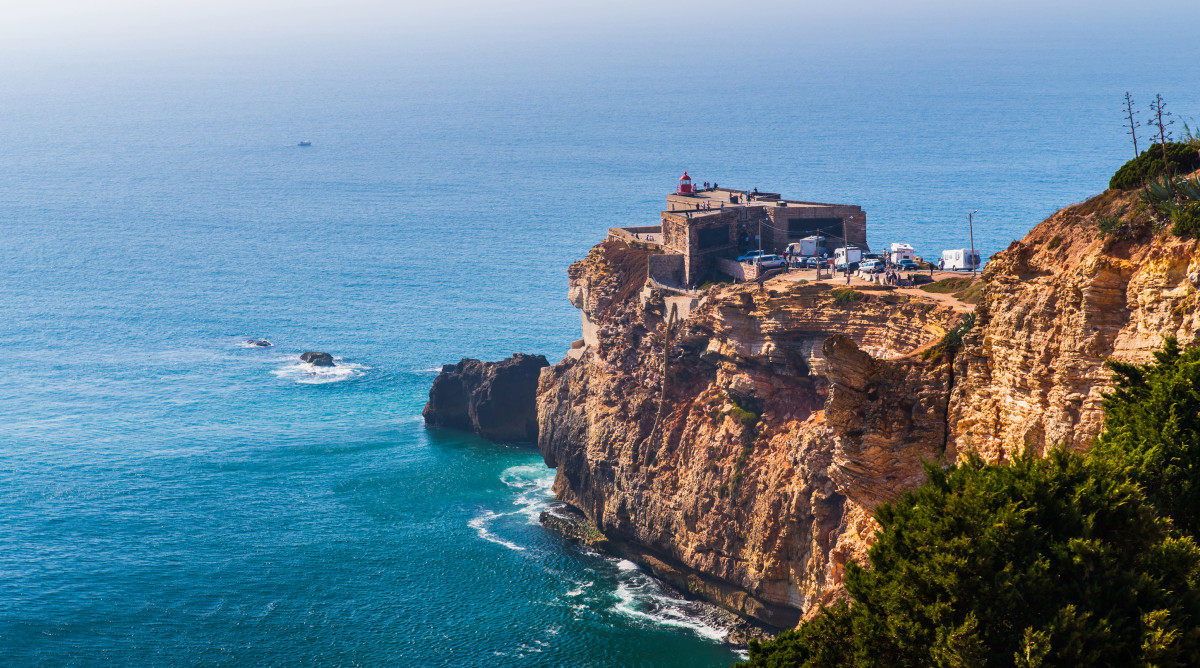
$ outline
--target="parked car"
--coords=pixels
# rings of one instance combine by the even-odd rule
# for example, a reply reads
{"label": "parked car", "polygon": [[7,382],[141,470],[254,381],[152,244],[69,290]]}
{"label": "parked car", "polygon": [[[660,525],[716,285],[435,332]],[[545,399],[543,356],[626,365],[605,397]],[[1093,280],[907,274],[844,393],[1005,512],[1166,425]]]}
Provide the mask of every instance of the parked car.
{"label": "parked car", "polygon": [[761,256],[765,254],[765,251],[761,250],[753,250],[744,254],[737,258],[737,262],[752,262],[756,258]]}
{"label": "parked car", "polygon": [[761,255],[753,259],[754,263],[765,269],[768,269],[784,267],[786,263],[783,258],[777,255]]}
{"label": "parked car", "polygon": [[897,264],[897,268],[901,271],[915,271],[919,269],[918,265],[914,260],[910,259],[901,259]]}
{"label": "parked car", "polygon": [[810,269],[816,269],[822,266],[822,261],[819,257],[811,256],[809,257],[803,258],[803,267]]}
{"label": "parked car", "polygon": [[868,259],[862,261],[859,266],[859,271],[867,273],[882,273],[884,270],[884,264],[882,260],[876,259]]}

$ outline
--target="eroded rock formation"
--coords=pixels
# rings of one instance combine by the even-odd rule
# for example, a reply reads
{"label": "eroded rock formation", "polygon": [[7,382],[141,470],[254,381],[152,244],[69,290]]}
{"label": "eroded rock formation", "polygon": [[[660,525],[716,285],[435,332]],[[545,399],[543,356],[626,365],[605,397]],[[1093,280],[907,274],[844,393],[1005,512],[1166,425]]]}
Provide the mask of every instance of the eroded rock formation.
{"label": "eroded rock formation", "polygon": [[537,439],[537,416],[535,398],[540,370],[549,365],[544,356],[518,353],[507,359],[497,362],[485,362],[466,358],[453,365],[445,365],[433,384],[423,414],[426,424],[472,431],[492,441],[532,442]]}
{"label": "eroded rock formation", "polygon": [[[977,322],[955,364],[956,378],[948,425],[953,453],[974,450],[990,461],[1003,460],[1026,445],[1042,450],[1057,443],[1085,449],[1102,427],[1101,395],[1111,387],[1111,373],[1103,364],[1108,359],[1144,363],[1169,335],[1185,343],[1190,343],[1200,329],[1197,289],[1200,285],[1200,260],[1196,240],[1178,238],[1150,220],[1135,192],[1110,191],[1061,211],[1035,227],[1027,236],[993,258],[985,268],[986,297],[977,310]],[[1098,222],[1104,219],[1125,221],[1115,233],[1101,235]]]}
{"label": "eroded rock formation", "polygon": [[[856,299],[839,299],[824,285],[724,286],[708,289],[683,321],[676,318],[680,296],[645,286],[646,252],[610,240],[570,268],[570,300],[583,311],[585,345],[542,373],[538,389],[539,446],[548,465],[556,468],[555,494],[587,516],[620,550],[693,593],[771,625],[786,626],[840,596],[845,563],[863,559],[874,529],[872,508],[923,482],[925,462],[951,462],[969,450],[999,461],[1026,445],[1041,449],[1057,443],[1086,448],[1102,424],[1101,400],[1111,381],[1105,360],[1146,361],[1168,334],[1190,342],[1200,330],[1200,259],[1196,241],[1172,236],[1140,207],[1135,193],[1109,192],[1057,213],[989,262],[975,323],[959,349],[922,355],[962,318],[951,308],[888,290],[863,290]],[[1099,232],[1101,219],[1125,221],[1106,236]]]}
{"label": "eroded rock formation", "polygon": [[[755,285],[712,288],[685,321],[672,320],[661,295],[637,296],[644,280],[645,252],[607,241],[571,269],[571,294],[595,328],[594,345],[543,372],[538,392],[539,444],[548,465],[557,468],[555,491],[559,498],[582,511],[611,539],[640,548],[639,561],[671,580],[686,579],[688,590],[773,626],[794,626],[803,612],[835,590],[845,561],[858,555],[873,526],[862,508],[921,478],[920,461],[899,465],[889,458],[894,450],[919,447],[930,460],[942,455],[951,369],[946,356],[930,360],[908,354],[938,341],[961,316],[949,308],[884,289],[862,291],[855,299],[836,299],[827,284],[794,284],[761,293]],[[890,422],[886,439],[861,430],[830,431],[830,424],[854,424],[867,418]],[[911,375],[942,378],[939,386],[903,382]],[[831,377],[846,383],[830,391]]]}

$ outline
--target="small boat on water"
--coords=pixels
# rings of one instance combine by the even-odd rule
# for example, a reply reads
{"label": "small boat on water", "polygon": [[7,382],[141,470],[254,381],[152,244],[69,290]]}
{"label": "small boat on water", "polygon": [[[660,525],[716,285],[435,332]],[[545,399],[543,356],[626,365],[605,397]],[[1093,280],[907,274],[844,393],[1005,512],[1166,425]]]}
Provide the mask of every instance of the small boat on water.
{"label": "small boat on water", "polygon": [[308,147],[312,145],[311,141],[302,141],[300,142],[299,142],[298,146],[303,147]]}

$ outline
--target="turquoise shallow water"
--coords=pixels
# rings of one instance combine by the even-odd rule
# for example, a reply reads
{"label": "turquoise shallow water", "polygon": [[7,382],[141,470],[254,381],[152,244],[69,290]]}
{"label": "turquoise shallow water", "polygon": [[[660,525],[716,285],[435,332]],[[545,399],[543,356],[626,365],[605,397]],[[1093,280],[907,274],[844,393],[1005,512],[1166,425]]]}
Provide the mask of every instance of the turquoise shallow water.
{"label": "turquoise shallow water", "polygon": [[[903,239],[925,253],[965,243],[964,213],[980,209],[976,243],[987,254],[1002,248],[1051,211],[1098,191],[1127,152],[1116,109],[1124,88],[1165,91],[1180,109],[1200,109],[1194,69],[1165,66],[1149,74],[1112,53],[1018,49],[965,59],[932,53],[842,59],[801,51],[779,60],[714,64],[723,86],[704,90],[657,61],[581,71],[566,65],[516,73],[508,69],[387,67],[293,71],[284,66],[80,65],[70,71],[6,69],[0,79],[0,226],[0,345],[5,361],[0,403],[0,665],[726,665],[735,658],[701,617],[629,564],[572,548],[536,525],[552,476],[534,451],[423,427],[418,415],[438,365],[468,355],[492,360],[517,351],[545,353],[555,362],[578,335],[578,316],[565,300],[565,268],[615,224],[650,224],[682,168],[701,179],[865,206],[872,245]],[[295,360],[308,349],[329,350],[344,362],[342,375],[311,376]],[[269,350],[241,346],[251,336],[273,340]]]}

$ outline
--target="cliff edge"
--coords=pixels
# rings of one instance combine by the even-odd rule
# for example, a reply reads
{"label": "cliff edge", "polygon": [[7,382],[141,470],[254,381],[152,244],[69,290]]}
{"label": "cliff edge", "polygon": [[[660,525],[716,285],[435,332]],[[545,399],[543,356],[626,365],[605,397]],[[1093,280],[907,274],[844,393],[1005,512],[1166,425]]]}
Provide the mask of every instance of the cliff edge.
{"label": "cliff edge", "polygon": [[1200,279],[1197,241],[1171,236],[1143,210],[1134,192],[1111,191],[1056,213],[988,263],[973,326],[956,346],[942,339],[964,319],[961,312],[911,292],[881,288],[842,292],[823,284],[769,280],[764,291],[753,285],[718,286],[698,294],[672,291],[646,281],[647,250],[607,240],[570,268],[570,299],[582,312],[585,345],[541,373],[537,394],[538,444],[547,464],[557,469],[554,492],[652,571],[660,572],[689,591],[772,626],[786,627],[840,596],[844,565],[851,559],[862,560],[874,530],[872,508],[923,482],[923,462],[951,461],[968,450],[999,461],[1027,445],[1042,449],[1058,442],[1086,448],[1101,426],[1100,400],[1111,383],[1104,360],[1145,361],[1168,334],[1190,341],[1200,326],[1196,292]]}

